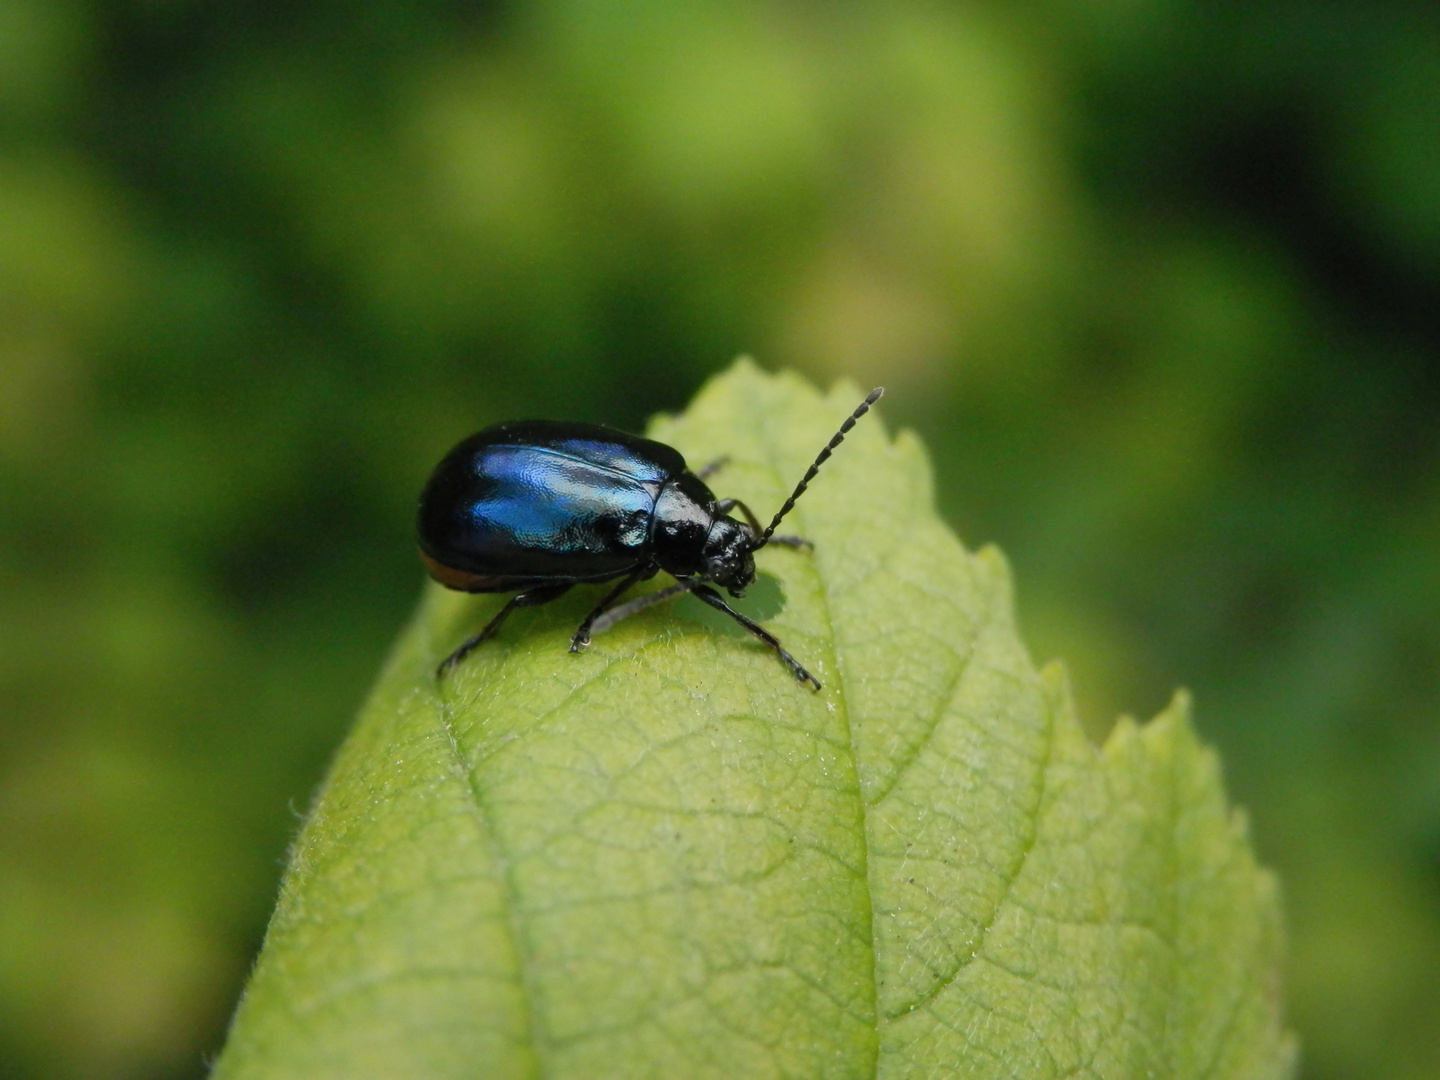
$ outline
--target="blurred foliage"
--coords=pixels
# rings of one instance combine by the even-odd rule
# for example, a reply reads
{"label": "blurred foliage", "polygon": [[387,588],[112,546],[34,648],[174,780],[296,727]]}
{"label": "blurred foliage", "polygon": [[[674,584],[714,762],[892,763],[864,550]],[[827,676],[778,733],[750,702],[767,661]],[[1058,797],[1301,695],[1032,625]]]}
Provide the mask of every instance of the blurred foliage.
{"label": "blurred foliage", "polygon": [[1195,689],[1200,730],[1223,750],[1233,797],[1252,808],[1258,848],[1286,883],[1291,945],[1290,1003],[1309,1078],[1432,1076],[1440,1055],[1440,215],[1440,15],[1421,3],[1043,0],[1022,10],[1000,3],[536,0],[527,4],[239,0],[0,0],[0,1056],[7,1077],[201,1076],[261,935],[293,824],[419,587],[409,515],[425,471],[456,438],[493,420],[530,414],[605,420],[635,430],[743,350],[824,379],[843,372],[890,388],[888,416],[919,429],[935,453],[944,507],[969,542],[999,541],[1016,566],[1022,622],[1037,656],[1066,656],[1093,734],[1122,709],[1153,714],[1179,682]]}

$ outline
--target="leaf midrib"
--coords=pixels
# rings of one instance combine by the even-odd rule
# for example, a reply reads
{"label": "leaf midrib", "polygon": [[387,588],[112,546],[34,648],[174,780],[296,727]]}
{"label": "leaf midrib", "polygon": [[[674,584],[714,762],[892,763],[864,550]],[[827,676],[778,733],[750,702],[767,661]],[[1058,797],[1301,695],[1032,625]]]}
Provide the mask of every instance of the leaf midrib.
{"label": "leaf midrib", "polygon": [[[859,775],[859,761],[855,741],[841,648],[835,632],[829,582],[822,568],[824,560],[816,554],[809,559],[810,570],[819,585],[818,592],[825,621],[825,632],[834,668],[834,678],[822,693],[830,691],[833,686],[844,723],[852,786],[857,813],[861,859],[860,875],[865,884],[863,918],[867,931],[867,952],[871,961],[867,977],[871,1038],[869,1050],[871,1060],[869,1073],[873,1080],[878,1077],[880,1058],[879,1050],[881,1021],[878,998],[874,887],[869,834],[870,828],[869,813]],[[779,479],[778,456],[768,417],[768,410],[757,410],[761,415],[759,426],[760,441],[771,470]],[[792,511],[802,524],[806,521],[806,513],[798,501]],[[800,535],[807,535],[802,527]]]}
{"label": "leaf midrib", "polygon": [[[518,981],[526,1035],[524,1042],[529,1051],[529,1074],[538,1080],[545,1075],[537,1017],[536,992],[523,926],[518,891],[511,871],[512,861],[503,848],[490,811],[481,792],[476,770],[469,766],[454,726],[451,699],[447,691],[450,685],[448,680],[441,686],[435,686],[433,691],[442,734],[454,758],[479,829],[494,859],[495,875],[502,892],[506,933],[519,977]],[[428,642],[427,656],[436,655],[432,636]]]}

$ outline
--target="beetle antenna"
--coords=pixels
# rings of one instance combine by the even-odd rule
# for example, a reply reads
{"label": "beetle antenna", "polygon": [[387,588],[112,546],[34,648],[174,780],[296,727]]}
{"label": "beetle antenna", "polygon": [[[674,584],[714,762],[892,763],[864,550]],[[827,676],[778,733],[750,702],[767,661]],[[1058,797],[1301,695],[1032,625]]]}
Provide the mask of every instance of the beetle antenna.
{"label": "beetle antenna", "polygon": [[821,451],[793,492],[760,537],[754,551],[768,543],[781,521],[792,508],[814,478],[823,464],[831,455],[858,421],[883,394],[884,387],[876,387],[844,422],[836,433]]}

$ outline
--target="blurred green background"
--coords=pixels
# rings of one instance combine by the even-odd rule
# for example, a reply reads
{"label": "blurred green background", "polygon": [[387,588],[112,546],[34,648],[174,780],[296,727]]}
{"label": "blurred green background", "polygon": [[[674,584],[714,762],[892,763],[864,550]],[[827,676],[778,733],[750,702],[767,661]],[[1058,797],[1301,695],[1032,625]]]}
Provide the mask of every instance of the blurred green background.
{"label": "blurred green background", "polygon": [[1032,4],[772,0],[488,3],[451,0],[0,0],[0,1076],[24,1078],[202,1077],[261,937],[289,836],[423,580],[411,538],[413,500],[431,464],[460,436],[499,419],[543,414],[640,428],[742,352],[813,376],[887,385],[887,419],[919,430],[933,451],[941,506],[968,544],[997,541],[1015,564],[1022,622],[1037,659],[1064,656],[1097,739],[1121,709],[1148,716],[1182,683],[1196,692],[1201,733],[1223,751],[1232,796],[1250,810],[1260,855],[1283,874],[1291,937],[1289,1005],[1311,1080],[1440,1076],[1440,11],[1404,1],[1041,0]]}

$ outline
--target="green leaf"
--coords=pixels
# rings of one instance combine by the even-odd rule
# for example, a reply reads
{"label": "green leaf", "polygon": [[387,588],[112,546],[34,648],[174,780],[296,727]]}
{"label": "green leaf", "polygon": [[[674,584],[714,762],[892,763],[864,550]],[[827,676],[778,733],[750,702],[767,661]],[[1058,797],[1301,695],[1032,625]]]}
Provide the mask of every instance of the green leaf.
{"label": "green leaf", "polygon": [[[1123,720],[1099,753],[1083,738],[1059,667],[1035,671],[1015,631],[1008,570],[994,549],[968,555],[935,515],[925,452],[909,432],[890,441],[876,418],[864,419],[787,520],[815,549],[765,548],[757,562],[771,583],[765,621],[826,686],[818,695],[801,686],[752,638],[698,618],[693,597],[658,606],[612,628],[576,657],[567,640],[599,590],[581,588],[554,604],[521,611],[438,686],[434,665],[504,601],[430,590],[336,762],[295,846],[268,938],[215,1074],[221,1080],[294,1077],[780,1078],[902,1076],[1283,1077],[1294,1052],[1279,1018],[1277,890],[1252,859],[1242,818],[1226,808],[1216,761],[1193,737],[1183,696],[1144,728]],[[823,398],[794,376],[767,376],[745,361],[707,386],[686,416],[656,421],[653,432],[698,463],[729,455],[716,486],[763,512],[777,506],[860,396],[848,385]]]}

